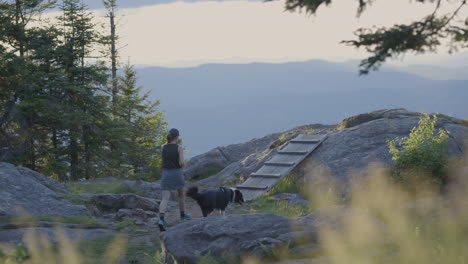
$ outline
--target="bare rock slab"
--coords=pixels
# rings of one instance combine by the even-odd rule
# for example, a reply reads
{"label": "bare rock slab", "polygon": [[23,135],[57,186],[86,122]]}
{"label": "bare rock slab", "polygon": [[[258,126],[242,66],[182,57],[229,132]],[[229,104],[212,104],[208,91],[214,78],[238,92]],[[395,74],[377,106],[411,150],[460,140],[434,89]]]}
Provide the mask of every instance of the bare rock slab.
{"label": "bare rock slab", "polygon": [[[330,133],[327,139],[312,155],[305,159],[302,163],[296,170],[297,174],[308,178],[309,182],[320,181],[316,176],[321,174],[316,172],[324,167],[328,169],[333,176],[334,180],[344,184],[348,190],[350,186],[349,182],[353,180],[355,172],[360,172],[366,169],[370,163],[375,162],[387,165],[393,165],[392,156],[389,152],[388,144],[388,140],[393,140],[398,137],[407,137],[410,133],[413,127],[417,126],[422,114],[408,111],[403,109],[388,109],[369,113],[350,118],[344,121],[343,130]],[[448,152],[450,156],[463,156],[464,143],[468,138],[468,127],[462,124],[459,120],[439,115],[436,129],[447,129],[450,133],[449,147]]]}
{"label": "bare rock slab", "polygon": [[17,167],[11,164],[5,163],[0,163],[0,215],[9,216],[19,216],[23,215],[38,216],[76,217],[87,216],[89,212],[85,206],[77,205],[66,199],[54,191],[55,190],[62,192],[69,192],[64,185],[56,181],[31,170],[24,168]]}
{"label": "bare rock slab", "polygon": [[[269,214],[236,215],[220,217],[210,217],[197,219],[174,226],[161,235],[162,248],[168,259],[174,258],[179,263],[196,263],[198,255],[208,255],[214,258],[226,258],[235,261],[242,257],[253,255],[261,258],[266,256],[270,252],[278,247],[287,248],[290,253],[297,257],[305,257],[313,253],[321,252],[322,248],[320,237],[321,231],[328,230],[339,232],[347,230],[350,219],[361,219],[367,222],[377,236],[382,237],[382,243],[386,243],[387,228],[382,222],[362,210],[352,208],[345,206],[336,206],[318,210],[314,213],[295,218],[290,218]],[[322,260],[318,262],[316,258],[310,263],[327,263]]]}
{"label": "bare rock slab", "polygon": [[165,252],[173,256],[182,263],[196,263],[196,252],[202,255],[210,254],[214,258],[222,256],[233,257],[249,254],[262,255],[263,251],[262,247],[275,247],[285,243],[280,237],[283,233],[288,233],[290,229],[289,218],[270,214],[253,214],[251,215],[237,215],[221,217],[210,217],[197,219],[177,225],[162,234],[161,239]]}

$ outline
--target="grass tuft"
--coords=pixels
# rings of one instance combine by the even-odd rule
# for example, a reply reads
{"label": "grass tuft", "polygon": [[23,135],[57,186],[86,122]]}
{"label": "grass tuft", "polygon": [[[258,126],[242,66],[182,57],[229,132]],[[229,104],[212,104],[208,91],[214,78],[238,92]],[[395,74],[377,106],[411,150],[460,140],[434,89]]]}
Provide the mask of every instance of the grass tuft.
{"label": "grass tuft", "polygon": [[41,216],[16,216],[12,217],[0,217],[0,223],[23,222],[52,222],[61,223],[78,224],[93,225],[104,226],[103,224],[94,219],[87,217],[61,217]]}
{"label": "grass tuft", "polygon": [[275,194],[284,193],[300,193],[303,197],[307,197],[307,188],[305,188],[303,183],[299,182],[293,175],[289,175],[280,181],[266,194],[256,199],[249,203],[250,207],[249,212],[252,213],[268,213],[290,217],[293,217],[308,213],[309,213],[314,209],[310,206],[305,206],[292,204],[287,201],[283,200],[274,200],[273,197]]}
{"label": "grass tuft", "polygon": [[135,232],[136,228],[136,225],[134,221],[132,220],[125,220],[115,225],[115,229],[120,230],[128,227],[131,232]]}
{"label": "grass tuft", "polygon": [[136,188],[130,188],[122,184],[125,181],[117,180],[119,181],[95,182],[73,182],[67,183],[67,186],[71,192],[78,194],[87,194],[110,193],[117,194],[126,193],[130,193],[141,194],[144,192],[140,189]]}
{"label": "grass tuft", "polygon": [[312,212],[312,207],[291,204],[287,201],[279,201],[273,200],[272,196],[264,196],[254,200],[250,204],[250,208],[249,213],[267,213],[285,216],[290,217],[295,217],[304,214]]}

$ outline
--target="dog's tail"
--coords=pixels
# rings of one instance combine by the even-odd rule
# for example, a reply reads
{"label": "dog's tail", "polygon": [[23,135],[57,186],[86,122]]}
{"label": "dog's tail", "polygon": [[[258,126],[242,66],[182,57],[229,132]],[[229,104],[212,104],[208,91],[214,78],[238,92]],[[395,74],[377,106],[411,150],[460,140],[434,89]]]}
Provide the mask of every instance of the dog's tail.
{"label": "dog's tail", "polygon": [[196,200],[197,200],[199,196],[198,187],[194,186],[195,187],[191,187],[187,190],[186,194],[187,196],[192,198]]}

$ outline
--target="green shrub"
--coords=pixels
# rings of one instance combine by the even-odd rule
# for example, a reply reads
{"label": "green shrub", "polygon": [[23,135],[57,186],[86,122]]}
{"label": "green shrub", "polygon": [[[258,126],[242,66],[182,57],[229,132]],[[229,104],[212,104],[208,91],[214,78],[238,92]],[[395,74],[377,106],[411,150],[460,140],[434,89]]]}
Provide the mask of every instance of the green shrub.
{"label": "green shrub", "polygon": [[10,255],[9,255],[5,253],[0,250],[0,263],[6,263],[4,264],[13,263],[25,263],[30,257],[30,256],[27,250],[23,245],[20,245],[15,248],[14,252]]}
{"label": "green shrub", "polygon": [[413,128],[409,136],[402,138],[396,138],[395,140],[387,141],[389,151],[393,156],[394,166],[395,164],[393,176],[396,181],[403,182],[414,181],[415,179],[424,181],[424,183],[430,183],[441,184],[445,176],[445,169],[448,159],[448,148],[449,132],[442,129],[436,130],[437,115],[430,116],[429,114],[424,113],[424,115],[420,120],[418,126]]}

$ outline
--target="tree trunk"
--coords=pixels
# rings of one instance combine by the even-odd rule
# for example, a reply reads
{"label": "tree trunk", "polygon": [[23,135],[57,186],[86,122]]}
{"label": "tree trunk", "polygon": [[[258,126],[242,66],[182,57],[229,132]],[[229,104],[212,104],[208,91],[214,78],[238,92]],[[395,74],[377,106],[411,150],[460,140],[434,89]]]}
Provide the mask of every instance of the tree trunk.
{"label": "tree trunk", "polygon": [[16,8],[15,13],[15,21],[17,28],[17,34],[18,48],[20,53],[20,57],[24,57],[25,52],[24,43],[25,40],[24,35],[24,25],[25,27],[22,15],[22,0],[16,0],[15,5]]}
{"label": "tree trunk", "polygon": [[[35,171],[36,169],[36,156],[34,144],[34,138],[32,134],[30,134],[29,137],[29,159],[30,165],[29,167],[30,169]],[[30,126],[29,128],[29,131],[30,133],[34,131],[33,130]]]}
{"label": "tree trunk", "polygon": [[78,156],[78,144],[76,135],[76,131],[70,131],[71,135],[70,140],[69,152],[70,158],[70,174],[71,180],[76,181],[78,180],[78,161],[79,163]]}
{"label": "tree trunk", "polygon": [[88,125],[84,125],[86,126],[83,126],[83,135],[84,151],[85,171],[85,177],[86,179],[90,179],[90,173],[91,159],[90,140],[90,130]]}
{"label": "tree trunk", "polygon": [[116,111],[117,107],[119,91],[118,87],[117,78],[117,58],[118,54],[116,46],[117,35],[116,35],[115,12],[115,3],[111,3],[113,4],[109,7],[109,13],[111,33],[111,62],[112,66],[111,70],[112,74],[112,94],[113,112],[114,116],[116,115]]}

